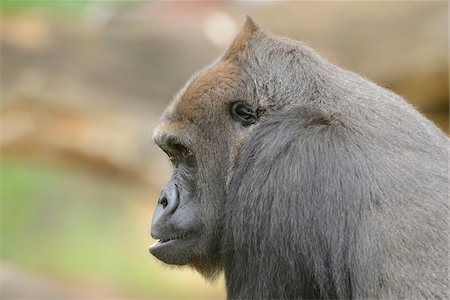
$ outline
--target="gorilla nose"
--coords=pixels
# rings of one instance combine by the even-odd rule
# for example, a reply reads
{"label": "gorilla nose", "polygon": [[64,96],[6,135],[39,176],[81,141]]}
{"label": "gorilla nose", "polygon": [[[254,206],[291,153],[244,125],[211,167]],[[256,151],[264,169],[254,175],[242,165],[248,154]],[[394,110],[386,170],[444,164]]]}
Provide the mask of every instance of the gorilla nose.
{"label": "gorilla nose", "polygon": [[168,221],[177,208],[179,203],[179,193],[177,185],[174,183],[166,185],[162,191],[156,207],[154,213],[152,223],[152,230],[159,230],[159,227],[168,226]]}

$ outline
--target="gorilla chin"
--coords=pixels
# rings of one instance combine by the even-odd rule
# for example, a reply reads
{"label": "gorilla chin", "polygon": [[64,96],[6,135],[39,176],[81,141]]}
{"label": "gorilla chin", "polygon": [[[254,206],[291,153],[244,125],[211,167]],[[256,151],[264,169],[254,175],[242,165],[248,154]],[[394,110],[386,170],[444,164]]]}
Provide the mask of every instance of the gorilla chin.
{"label": "gorilla chin", "polygon": [[172,238],[161,238],[149,247],[149,252],[157,258],[165,263],[175,265],[185,265],[191,262],[191,255],[195,246],[198,240],[198,236],[191,234],[187,234],[179,236]]}

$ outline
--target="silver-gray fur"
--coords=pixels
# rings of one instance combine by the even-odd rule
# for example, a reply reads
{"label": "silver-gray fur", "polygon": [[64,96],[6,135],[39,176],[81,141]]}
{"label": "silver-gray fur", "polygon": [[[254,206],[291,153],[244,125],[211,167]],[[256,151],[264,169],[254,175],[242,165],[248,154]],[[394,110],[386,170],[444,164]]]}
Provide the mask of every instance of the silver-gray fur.
{"label": "silver-gray fur", "polygon": [[[399,96],[351,72],[342,69],[326,61],[303,43],[277,37],[259,28],[248,19],[241,35],[214,66],[230,60],[239,72],[238,76],[228,76],[226,88],[216,85],[204,90],[211,99],[194,113],[179,108],[188,100],[186,89],[164,115],[163,124],[171,121],[196,123],[189,137],[197,163],[193,194],[200,199],[195,206],[208,237],[202,240],[203,250],[192,250],[192,259],[185,261],[207,275],[224,269],[229,299],[304,299],[327,298],[354,299],[449,299],[449,138],[432,123]],[[236,100],[244,101],[258,113],[259,122],[248,127],[227,124],[233,121],[223,112],[217,89],[226,103]],[[202,79],[194,78],[188,86]]]}

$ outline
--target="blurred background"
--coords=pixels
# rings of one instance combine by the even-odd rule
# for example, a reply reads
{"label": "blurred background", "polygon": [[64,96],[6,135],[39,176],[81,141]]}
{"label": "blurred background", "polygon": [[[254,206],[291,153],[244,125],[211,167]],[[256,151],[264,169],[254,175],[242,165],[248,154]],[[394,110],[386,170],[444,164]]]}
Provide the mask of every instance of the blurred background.
{"label": "blurred background", "polygon": [[276,34],[305,41],[334,63],[358,73],[402,95],[448,134],[449,127],[448,2],[247,2],[83,1],[2,1],[0,31],[1,50],[0,163],[1,204],[0,219],[1,238],[0,271],[1,299],[225,299],[223,279],[211,286],[193,271],[169,269],[147,253],[147,248],[153,242],[148,232],[151,215],[161,187],[169,177],[170,165],[164,155],[150,142],[151,131],[163,109],[192,73],[213,61],[223,50],[242,25],[246,14],[250,14],[260,26]]}

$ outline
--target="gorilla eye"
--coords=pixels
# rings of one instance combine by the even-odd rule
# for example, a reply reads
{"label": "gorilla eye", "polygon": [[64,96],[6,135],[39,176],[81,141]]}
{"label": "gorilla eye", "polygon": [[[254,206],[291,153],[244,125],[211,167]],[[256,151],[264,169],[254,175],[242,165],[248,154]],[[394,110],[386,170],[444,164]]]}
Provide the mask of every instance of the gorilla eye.
{"label": "gorilla eye", "polygon": [[175,144],[170,145],[170,147],[173,151],[171,152],[174,154],[169,154],[169,158],[177,155],[185,159],[190,158],[192,155],[192,153],[190,149],[183,145],[178,143],[173,143]]}
{"label": "gorilla eye", "polygon": [[254,124],[258,119],[257,113],[248,105],[244,103],[240,102],[235,102],[231,107],[231,115],[233,119],[234,120],[240,123],[244,126],[248,126]]}
{"label": "gorilla eye", "polygon": [[186,147],[185,146],[181,146],[181,149],[180,147],[179,152],[183,158],[187,158],[191,156],[192,155],[190,150]]}

